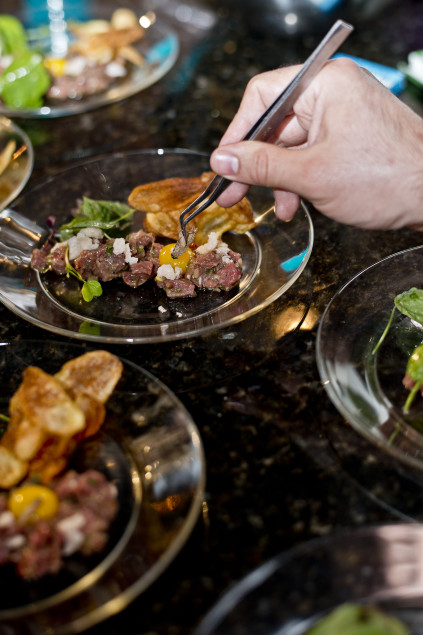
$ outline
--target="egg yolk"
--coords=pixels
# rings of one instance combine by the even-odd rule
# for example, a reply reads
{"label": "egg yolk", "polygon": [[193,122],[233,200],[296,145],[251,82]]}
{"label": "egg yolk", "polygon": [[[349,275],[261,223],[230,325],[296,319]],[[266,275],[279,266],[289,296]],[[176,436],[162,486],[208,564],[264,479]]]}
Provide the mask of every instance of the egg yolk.
{"label": "egg yolk", "polygon": [[178,267],[185,273],[187,267],[193,255],[193,251],[187,247],[187,250],[177,258],[173,258],[171,254],[172,249],[174,248],[176,243],[175,243],[164,246],[159,253],[159,261],[161,265],[172,265],[173,268]]}
{"label": "egg yolk", "polygon": [[65,70],[66,60],[59,58],[45,58],[44,63],[45,67],[50,71],[52,75],[56,77],[60,77],[64,75]]}
{"label": "egg yolk", "polygon": [[8,502],[9,509],[17,519],[23,515],[25,522],[34,523],[40,520],[47,520],[52,518],[56,515],[59,505],[59,500],[55,492],[49,488],[41,485],[31,484],[33,485],[24,485],[13,490],[10,494]]}

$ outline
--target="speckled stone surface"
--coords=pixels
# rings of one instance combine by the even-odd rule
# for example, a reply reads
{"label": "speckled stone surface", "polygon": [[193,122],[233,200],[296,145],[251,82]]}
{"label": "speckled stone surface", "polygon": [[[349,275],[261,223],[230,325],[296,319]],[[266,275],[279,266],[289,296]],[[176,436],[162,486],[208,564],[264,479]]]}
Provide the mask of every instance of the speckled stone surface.
{"label": "speckled stone surface", "polygon": [[[225,339],[223,332],[164,345],[110,346],[110,350],[147,368],[175,391],[194,418],[203,440],[207,464],[207,481],[203,513],[185,547],[161,577],[123,613],[94,629],[92,635],[180,635],[190,633],[225,590],[268,558],[295,545],[342,528],[418,519],[423,495],[418,486],[409,489],[414,502],[405,508],[401,501],[408,490],[394,491],[399,478],[395,465],[388,465],[365,440],[357,441],[357,451],[374,458],[371,488],[368,473],[356,473],[342,461],[342,448],[330,442],[335,430],[349,447],[356,447],[356,440],[343,433],[347,426],[328,398],[320,382],[315,359],[315,339],[320,316],[335,292],[357,272],[391,253],[421,244],[423,235],[407,230],[388,233],[364,231],[336,224],[314,212],[315,246],[306,270],[288,293],[255,317],[230,329],[234,336]],[[213,15],[216,23],[202,32],[181,29],[182,53],[175,67],[162,81],[126,101],[70,118],[18,122],[33,139],[36,165],[28,186],[82,160],[109,152],[158,147],[180,147],[209,152],[214,148],[237,107],[248,79],[258,72],[304,59],[319,39],[317,33],[295,38],[253,30],[240,3],[211,1],[204,5]],[[393,66],[422,44],[423,3],[409,0],[397,0],[368,22],[357,18],[357,28],[342,50]],[[18,318],[6,308],[0,307],[0,333],[1,341],[45,338],[62,340]],[[290,307],[301,316],[292,330],[282,323],[278,336],[271,328],[265,337],[261,329]],[[422,102],[409,90],[403,98],[422,113]]]}

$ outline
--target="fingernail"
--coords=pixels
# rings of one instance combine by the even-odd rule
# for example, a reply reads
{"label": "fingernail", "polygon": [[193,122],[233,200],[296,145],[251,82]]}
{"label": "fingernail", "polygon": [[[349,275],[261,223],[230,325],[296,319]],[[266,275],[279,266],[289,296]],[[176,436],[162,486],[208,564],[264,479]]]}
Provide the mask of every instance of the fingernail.
{"label": "fingernail", "polygon": [[216,172],[224,176],[229,175],[237,175],[239,168],[239,161],[237,156],[224,152],[218,152],[213,155],[213,167]]}

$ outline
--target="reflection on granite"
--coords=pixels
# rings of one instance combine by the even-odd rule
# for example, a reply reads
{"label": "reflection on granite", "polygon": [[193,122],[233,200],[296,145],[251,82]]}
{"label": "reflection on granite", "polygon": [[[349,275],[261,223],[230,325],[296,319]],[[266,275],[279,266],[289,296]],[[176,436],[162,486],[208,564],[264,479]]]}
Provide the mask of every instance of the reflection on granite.
{"label": "reflection on granite", "polygon": [[[415,506],[400,505],[403,491],[391,489],[398,473],[396,465],[386,465],[381,472],[373,469],[373,486],[354,472],[354,462],[340,460],[341,447],[334,445],[331,436],[346,425],[323,391],[315,362],[315,337],[320,316],[333,294],[355,274],[388,254],[421,244],[421,234],[407,230],[392,232],[368,232],[338,225],[314,212],[315,246],[306,271],[286,294],[259,314],[238,325],[206,336],[162,345],[104,346],[154,373],[178,394],[198,425],[204,444],[207,463],[207,480],[204,513],[184,549],[156,583],[119,616],[92,630],[94,635],[116,635],[124,631],[129,635],[181,635],[191,632],[205,612],[232,583],[271,556],[298,543],[346,526],[350,527],[420,517]],[[211,0],[204,4],[215,14],[217,23],[196,39],[184,33],[183,53],[173,70],[160,83],[121,103],[79,116],[60,120],[19,122],[33,139],[36,154],[35,169],[29,185],[87,157],[112,151],[156,147],[182,147],[209,152],[215,147],[238,105],[247,81],[258,72],[304,59],[317,42],[315,35],[296,40],[251,32],[239,3],[228,4]],[[359,22],[343,51],[392,65],[406,58],[409,51],[421,46],[423,5],[409,0],[396,1],[370,21]],[[46,338],[65,341],[23,321],[4,307],[0,307],[0,336],[2,340]],[[409,91],[403,98],[423,114],[422,101]],[[361,439],[356,450],[370,458],[376,450]]]}

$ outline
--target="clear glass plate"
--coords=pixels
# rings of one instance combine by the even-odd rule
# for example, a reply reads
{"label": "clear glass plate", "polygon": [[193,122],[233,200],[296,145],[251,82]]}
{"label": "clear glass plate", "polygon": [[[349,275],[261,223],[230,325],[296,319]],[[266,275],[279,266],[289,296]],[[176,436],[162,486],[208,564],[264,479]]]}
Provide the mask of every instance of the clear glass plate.
{"label": "clear glass plate", "polygon": [[[49,215],[55,215],[57,227],[70,218],[70,211],[83,195],[94,198],[126,201],[133,188],[139,184],[175,176],[196,176],[209,169],[208,156],[184,150],[158,150],[113,155],[72,168],[48,180],[21,196],[15,204],[0,214],[0,300],[10,309],[28,321],[56,333],[86,340],[128,343],[159,342],[203,334],[238,322],[256,313],[285,293],[304,270],[310,256],[313,242],[313,228],[310,216],[304,204],[291,223],[282,223],[274,216],[272,192],[265,188],[252,188],[249,197],[259,222],[255,230],[243,235],[225,234],[224,238],[231,248],[241,253],[243,258],[243,275],[238,287],[228,293],[202,292],[196,298],[171,300],[151,282],[134,290],[119,282],[103,284],[103,295],[87,303],[82,300],[78,281],[48,274],[41,277],[29,268],[32,249],[48,234],[45,222]],[[133,222],[134,229],[142,225],[142,213],[136,213]],[[167,310],[161,313],[159,305]]]}
{"label": "clear glass plate", "polygon": [[25,186],[31,174],[33,168],[34,156],[32,143],[26,133],[18,126],[6,117],[0,115],[0,153],[10,141],[14,141],[16,145],[12,159],[6,168],[0,175],[0,210],[2,210],[16,198]]}
{"label": "clear glass plate", "polygon": [[[46,632],[46,628],[58,635],[78,633],[120,611],[157,579],[184,545],[196,522],[202,505],[205,482],[205,464],[201,440],[198,431],[189,414],[173,393],[155,377],[136,365],[123,359],[124,373],[107,405],[107,417],[99,434],[83,443],[71,459],[71,466],[80,471],[91,468],[100,470],[118,486],[120,508],[118,514],[111,527],[109,543],[104,553],[90,559],[67,557],[65,566],[57,575],[43,578],[33,583],[23,581],[7,569],[8,585],[3,585],[0,600],[0,621],[4,630],[13,634]],[[64,362],[90,350],[78,344],[18,340],[14,342],[0,345],[0,381],[2,385],[0,412],[6,415],[9,399],[20,383],[22,372],[28,365],[35,365],[50,373],[56,372]]]}
{"label": "clear glass plate", "polygon": [[419,246],[395,254],[378,262],[357,275],[336,293],[324,312],[318,331],[316,350],[318,366],[322,381],[333,403],[354,429],[384,452],[421,473],[423,465],[423,400],[417,396],[409,414],[404,416],[402,409],[409,392],[402,384],[408,359],[415,347],[423,342],[423,330],[397,311],[387,338],[376,354],[372,353],[390,317],[396,295],[411,288],[423,286],[423,247]]}
{"label": "clear glass plate", "polygon": [[68,100],[61,102],[46,102],[41,108],[12,108],[0,103],[0,114],[16,118],[50,118],[68,116],[83,113],[127,98],[149,87],[163,77],[173,66],[177,58],[179,50],[179,41],[175,32],[167,25],[158,20],[149,26],[140,42],[133,45],[144,58],[145,64],[140,66],[130,63],[128,76],[118,80],[104,92],[88,96],[78,100]]}
{"label": "clear glass plate", "polygon": [[352,530],[306,543],[272,559],[247,576],[225,594],[199,625],[194,635],[302,635],[319,619],[342,603],[351,602],[376,605],[388,615],[394,616],[408,626],[411,633],[421,633],[423,628],[423,606],[422,559],[423,528],[417,525],[398,524]]}

